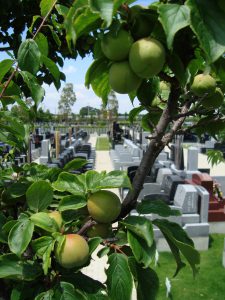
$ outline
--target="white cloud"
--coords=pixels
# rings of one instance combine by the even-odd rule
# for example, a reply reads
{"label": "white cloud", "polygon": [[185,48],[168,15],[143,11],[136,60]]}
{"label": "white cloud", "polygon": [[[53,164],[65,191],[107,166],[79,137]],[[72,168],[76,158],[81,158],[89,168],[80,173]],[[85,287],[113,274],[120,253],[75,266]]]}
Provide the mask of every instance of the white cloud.
{"label": "white cloud", "polygon": [[77,72],[77,68],[73,65],[69,65],[62,69],[62,72],[65,73],[66,76],[72,74],[73,74]]}

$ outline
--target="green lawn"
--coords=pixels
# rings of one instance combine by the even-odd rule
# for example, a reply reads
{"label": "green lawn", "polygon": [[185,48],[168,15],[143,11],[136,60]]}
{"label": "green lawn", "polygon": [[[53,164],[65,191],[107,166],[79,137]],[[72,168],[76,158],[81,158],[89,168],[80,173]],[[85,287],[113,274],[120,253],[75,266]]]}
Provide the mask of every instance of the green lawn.
{"label": "green lawn", "polygon": [[96,150],[105,151],[110,149],[110,145],[108,137],[98,137],[96,143]]}
{"label": "green lawn", "polygon": [[[199,273],[194,280],[190,267],[188,266],[182,269],[178,275],[174,279],[173,276],[176,268],[174,260],[172,257],[171,253],[159,253],[159,266],[155,267],[160,280],[160,289],[157,300],[173,299],[174,300],[197,300],[201,299],[208,300],[225,300],[225,269],[222,265],[222,255],[225,235],[213,234],[210,238],[210,247],[208,251],[201,252],[201,261]],[[171,281],[172,288],[171,289],[171,297],[166,299],[166,293],[165,280],[167,276]]]}

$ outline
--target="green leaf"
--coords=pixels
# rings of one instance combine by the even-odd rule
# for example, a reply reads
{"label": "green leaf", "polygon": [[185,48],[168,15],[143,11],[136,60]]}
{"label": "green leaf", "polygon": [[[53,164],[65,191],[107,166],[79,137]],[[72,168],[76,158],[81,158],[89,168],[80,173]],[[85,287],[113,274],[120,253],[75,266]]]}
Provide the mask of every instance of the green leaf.
{"label": "green leaf", "polygon": [[163,201],[159,199],[159,200],[150,201],[144,200],[140,203],[138,203],[137,208],[136,207],[138,213],[141,214],[150,214],[152,213],[157,214],[163,217],[175,216],[179,216],[180,215],[180,211],[178,210],[174,210],[168,205]]}
{"label": "green leaf", "polygon": [[200,264],[200,255],[197,250],[194,249],[194,244],[192,240],[188,237],[187,233],[183,230],[181,226],[176,223],[170,222],[167,220],[159,219],[153,220],[153,224],[157,226],[161,231],[165,237],[169,245],[177,263],[177,269],[174,276],[176,276],[180,269],[185,265],[182,261],[180,255],[181,252],[192,268],[193,273],[194,277],[198,271],[198,267],[196,266]]}
{"label": "green leaf", "polygon": [[56,221],[55,223],[54,219],[49,217],[48,213],[42,212],[38,212],[40,213],[33,214],[30,218],[34,225],[43,229],[48,232],[54,232],[58,231],[58,227]]}
{"label": "green leaf", "polygon": [[159,288],[159,279],[156,272],[153,269],[149,268],[144,269],[141,265],[137,263],[133,257],[129,257],[128,260],[129,266],[131,271],[134,278],[135,286],[136,286],[137,298],[139,300],[153,300],[157,299],[157,296]]}
{"label": "green leaf", "polygon": [[106,106],[108,100],[108,96],[111,90],[111,88],[109,84],[109,74],[108,76],[109,69],[109,65],[107,61],[103,58],[94,61],[89,68],[86,74],[85,79],[85,86],[89,88],[90,83],[92,87],[92,88],[96,95],[102,98],[104,105]]}
{"label": "green leaf", "polygon": [[87,164],[87,160],[79,158],[76,158],[72,160],[65,165],[63,169],[65,171],[76,170],[80,168],[86,164]]}
{"label": "green leaf", "polygon": [[82,35],[98,29],[101,23],[100,21],[99,14],[93,13],[90,9],[89,7],[83,9],[83,12],[78,15],[77,16],[74,20],[73,27],[74,27],[75,35],[75,40],[79,38]]}
{"label": "green leaf", "polygon": [[70,9],[66,6],[58,4],[56,4],[55,7],[58,13],[64,17],[68,14],[69,10]]}
{"label": "green leaf", "polygon": [[118,188],[123,187],[132,188],[129,177],[128,177],[126,172],[124,171],[119,171],[115,170],[108,173],[107,173],[100,183],[100,184],[98,187],[98,189],[114,188]]}
{"label": "green leaf", "polygon": [[7,243],[7,239],[6,232],[4,232],[4,227],[7,221],[7,220],[3,213],[1,211],[0,214],[0,243]]}
{"label": "green leaf", "polygon": [[144,239],[148,246],[149,247],[151,247],[153,243],[153,229],[152,222],[149,220],[143,217],[139,216],[128,216],[127,218],[119,222],[122,224],[130,231],[131,231],[143,239]]}
{"label": "green leaf", "polygon": [[6,191],[7,197],[12,198],[17,198],[22,196],[25,195],[28,188],[28,184],[26,183],[18,182],[16,182],[9,186],[9,187]]}
{"label": "green leaf", "polygon": [[34,300],[53,300],[54,298],[53,299],[54,295],[54,291],[51,289],[51,290],[46,291],[48,292],[44,292],[36,296]]}
{"label": "green leaf", "polygon": [[39,264],[33,263],[35,262],[24,261],[20,261],[18,257],[13,254],[8,254],[0,256],[0,278],[13,279],[25,281],[30,281],[34,280],[41,275],[42,272],[40,267]]}
{"label": "green leaf", "polygon": [[174,4],[164,4],[160,6],[159,7],[159,19],[162,24],[166,34],[167,38],[167,44],[169,49],[172,49],[173,42],[175,34],[180,30],[190,24],[190,11],[188,7],[184,5]]}
{"label": "green leaf", "polygon": [[50,12],[53,6],[56,1],[54,0],[41,0],[40,4],[41,14],[44,17]]}
{"label": "green leaf", "polygon": [[41,53],[36,42],[35,41],[31,39],[28,39],[23,42],[22,43],[19,48],[17,57],[18,63],[19,66],[22,71],[27,71],[35,75],[39,69],[41,56]]}
{"label": "green leaf", "polygon": [[31,93],[31,96],[34,101],[35,101],[36,105],[37,107],[43,99],[45,93],[44,89],[40,86],[35,77],[30,73],[25,71],[21,71],[20,73],[24,81],[27,85]]}
{"label": "green leaf", "polygon": [[85,183],[83,179],[84,179],[84,177],[80,175],[76,175],[65,172],[61,172],[63,173],[60,173],[58,179],[52,185],[55,190],[62,191],[62,192],[66,191],[76,195],[77,194],[84,194],[86,189],[85,188]]}
{"label": "green leaf", "polygon": [[4,77],[7,73],[8,72],[9,72],[12,67],[14,63],[14,61],[10,59],[6,59],[0,62],[0,83]]}
{"label": "green leaf", "polygon": [[143,106],[138,106],[140,107],[136,107],[132,109],[129,113],[129,119],[130,123],[133,123],[138,115],[144,110],[145,110],[145,107]]}
{"label": "green leaf", "polygon": [[46,236],[44,236],[42,237],[32,241],[32,247],[35,252],[37,256],[41,257],[43,261],[43,270],[45,275],[47,275],[49,267],[51,266],[51,254],[54,249],[55,241],[52,237]]}
{"label": "green leaf", "polygon": [[147,80],[143,80],[137,91],[137,97],[141,104],[141,105],[146,106],[150,106],[157,95],[157,94],[159,90],[159,78],[157,77],[153,77],[153,78],[146,81]]}
{"label": "green leaf", "polygon": [[214,1],[208,0],[200,1],[202,0],[187,0],[186,5],[190,8],[191,12],[191,27],[197,37],[202,48],[206,54],[210,62],[214,62],[224,53],[225,49],[225,24],[224,19],[225,15],[223,11],[219,8],[218,4]]}
{"label": "green leaf", "polygon": [[46,37],[46,36],[39,32],[35,38],[35,42],[36,42],[40,51],[42,55],[47,56],[48,56],[49,49],[48,48],[48,41]]}
{"label": "green leaf", "polygon": [[86,300],[86,298],[81,291],[75,290],[74,285],[71,285],[73,284],[66,282],[62,282],[61,280],[60,285],[60,286],[62,290],[62,295],[61,299],[70,300]]}
{"label": "green leaf", "polygon": [[219,151],[221,150],[216,150],[212,149],[214,150],[207,150],[207,160],[209,164],[211,164],[212,168],[214,165],[218,165],[220,163],[225,161],[224,157],[223,156],[223,152]]}
{"label": "green leaf", "polygon": [[183,63],[180,58],[179,56],[174,53],[170,56],[169,66],[174,73],[176,77],[179,81],[182,86],[185,86],[186,82],[187,84],[188,77],[188,73],[185,69]]}
{"label": "green leaf", "polygon": [[27,201],[27,203],[30,209],[36,212],[46,209],[51,203],[53,199],[53,191],[51,186],[48,182],[41,180],[40,181],[34,182],[28,189],[26,193]]}
{"label": "green leaf", "polygon": [[25,251],[31,240],[33,234],[34,226],[32,222],[27,218],[25,218],[18,220],[18,221],[12,228],[9,233],[8,240],[9,247],[11,251],[12,252],[19,256]]}
{"label": "green leaf", "polygon": [[155,257],[156,246],[154,242],[150,247],[149,247],[145,240],[133,232],[129,230],[127,232],[127,236],[129,244],[131,248],[136,261],[144,265],[145,268],[149,267],[149,266],[154,259]]}
{"label": "green leaf", "polygon": [[84,196],[80,195],[70,195],[62,198],[59,203],[58,210],[61,211],[72,210],[76,210],[80,208],[85,207],[87,204],[87,202]]}
{"label": "green leaf", "polygon": [[107,270],[106,271],[107,279],[106,283],[109,293],[110,298],[114,300],[129,300],[131,299],[132,287],[133,283],[132,282],[132,277],[129,269],[127,257],[122,254],[119,254],[115,253],[111,255],[110,254],[108,261],[109,266]]}
{"label": "green leaf", "polygon": [[95,238],[90,238],[88,241],[89,251],[89,255],[91,255],[96,249],[100,244],[102,242],[102,238],[98,237],[93,237]]}
{"label": "green leaf", "polygon": [[50,59],[46,56],[42,55],[41,58],[42,61],[46,67],[50,72],[54,79],[54,83],[57,89],[61,88],[60,87],[60,72],[58,66]]}
{"label": "green leaf", "polygon": [[89,0],[91,10],[94,12],[99,12],[101,16],[102,19],[105,20],[107,28],[111,23],[112,22],[113,10],[113,1],[111,0]]}
{"label": "green leaf", "polygon": [[97,255],[100,259],[101,258],[106,255],[110,252],[110,248],[106,246],[107,247],[104,247],[100,250],[98,251]]}

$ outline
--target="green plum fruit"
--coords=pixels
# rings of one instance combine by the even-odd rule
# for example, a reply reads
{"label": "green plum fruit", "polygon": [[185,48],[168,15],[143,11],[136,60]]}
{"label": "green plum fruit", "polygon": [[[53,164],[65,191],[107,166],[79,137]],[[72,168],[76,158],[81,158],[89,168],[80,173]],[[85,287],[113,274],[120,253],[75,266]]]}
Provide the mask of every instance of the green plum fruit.
{"label": "green plum fruit", "polygon": [[102,51],[106,57],[110,60],[115,61],[120,61],[124,60],[128,57],[130,48],[133,42],[133,39],[129,32],[122,29],[120,30],[119,30],[116,36],[110,31],[104,35],[101,41],[101,47]]}
{"label": "green plum fruit", "polygon": [[129,61],[125,61],[121,62],[117,62],[113,64],[110,68],[109,73],[109,83],[113,90],[118,93],[122,94],[126,94],[131,92],[132,91],[137,89],[141,83],[142,80],[132,71],[128,62]]}
{"label": "green plum fruit", "polygon": [[63,267],[68,269],[76,267],[80,267],[86,263],[89,257],[89,247],[85,239],[81,236],[77,234],[69,234],[65,235],[65,240],[63,244],[60,249],[58,249],[59,245],[60,244],[57,245],[56,250],[56,258],[59,264]]}
{"label": "green plum fruit", "polygon": [[87,230],[87,236],[91,238],[94,237],[98,237],[105,238],[109,237],[112,231],[112,227],[111,224],[97,223]]}
{"label": "green plum fruit", "polygon": [[199,74],[195,76],[193,82],[191,86],[191,91],[197,96],[201,97],[205,95],[206,94],[210,94],[214,92],[216,88],[216,82],[214,78],[211,75]]}
{"label": "green plum fruit", "polygon": [[202,99],[202,105],[206,108],[211,108],[215,109],[220,107],[223,104],[224,100],[224,95],[220,88],[216,88],[214,92],[208,96]]}
{"label": "green plum fruit", "polygon": [[162,69],[164,65],[165,61],[165,51],[164,47],[160,42],[155,39],[148,37],[150,38],[144,38],[137,41],[132,45],[129,54],[129,61],[131,68],[134,72],[138,76],[142,78],[150,78],[158,74]]}
{"label": "green plum fruit", "polygon": [[116,219],[120,213],[121,209],[121,203],[119,197],[114,193],[110,191],[102,190],[94,193],[90,196],[87,202],[87,206],[90,216],[96,221],[100,223],[110,223]]}

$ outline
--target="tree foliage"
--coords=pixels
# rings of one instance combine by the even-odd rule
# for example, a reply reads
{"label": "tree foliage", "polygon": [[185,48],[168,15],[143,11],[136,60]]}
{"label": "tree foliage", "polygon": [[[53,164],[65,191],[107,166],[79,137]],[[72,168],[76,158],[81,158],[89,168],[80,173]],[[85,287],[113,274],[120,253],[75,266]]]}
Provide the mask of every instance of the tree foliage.
{"label": "tree foliage", "polygon": [[[91,86],[97,96],[102,98],[105,107],[109,101],[111,90],[109,74],[113,61],[104,56],[101,46],[101,41],[104,35],[110,32],[112,37],[117,37],[120,30],[126,30],[132,37],[134,43],[145,37],[155,46],[159,45],[164,62],[151,78],[138,71],[140,85],[129,93],[131,103],[136,96],[140,103],[139,107],[132,110],[128,116],[132,119],[141,112],[148,111],[142,118],[142,127],[152,132],[152,137],[131,185],[127,176],[122,171],[102,172],[90,171],[80,175],[70,173],[69,169],[81,168],[83,161],[70,162],[64,169],[49,169],[43,165],[25,164],[21,167],[1,165],[0,174],[1,205],[0,224],[0,279],[2,288],[0,294],[3,299],[97,299],[130,300],[133,285],[137,288],[137,299],[155,300],[159,286],[157,274],[151,268],[156,252],[156,244],[154,240],[153,225],[159,228],[167,241],[174,256],[177,265],[175,276],[187,261],[195,276],[200,260],[199,254],[194,248],[193,242],[179,225],[164,219],[157,219],[152,222],[143,216],[129,216],[130,211],[137,205],[137,199],[145,178],[159,153],[176,135],[192,130],[200,135],[206,131],[214,137],[224,126],[225,103],[221,103],[220,107],[206,107],[203,103],[213,88],[201,87],[201,95],[192,85],[197,74],[210,75],[223,95],[225,90],[224,59],[225,43],[225,13],[221,6],[221,1],[170,0],[151,3],[146,8],[140,7],[133,8],[128,5],[136,1],[99,1],[95,0],[57,1],[42,0],[38,1],[8,1],[1,6],[0,18],[2,50],[9,50],[7,59],[0,62],[0,98],[1,102],[0,121],[1,126],[0,139],[11,146],[13,150],[21,150],[27,147],[30,128],[10,113],[9,105],[16,104],[36,118],[39,106],[44,98],[43,82],[54,83],[58,89],[64,76],[60,71],[64,58],[76,58],[78,52],[82,56],[92,52],[94,60],[86,74],[85,83],[87,87]],[[87,210],[87,203],[90,195],[101,189],[128,187],[130,190],[123,202],[121,212],[117,219],[118,225],[106,240],[100,237],[88,238],[85,231],[96,223],[90,216]],[[97,255],[108,255],[107,279],[104,284],[83,274],[82,267],[65,269],[60,258],[65,246],[66,235],[75,233],[83,236],[88,240],[89,256],[86,265],[91,264],[91,256],[100,243],[103,247]],[[140,211],[151,212],[165,216],[175,215],[161,200],[153,203],[142,203],[136,208]],[[76,98],[69,83],[62,94],[62,109],[67,115]],[[62,215],[63,225],[61,229],[47,213],[57,209]],[[126,61],[126,70],[131,74],[141,65]],[[182,125],[188,117],[193,124],[187,128]],[[118,73],[118,78],[125,84],[124,76]],[[29,97],[33,100],[31,105],[24,100]],[[130,65],[136,66],[130,73]],[[134,59],[138,56],[134,50]],[[146,287],[151,286],[151,292]]]}
{"label": "tree foliage", "polygon": [[76,97],[75,93],[73,89],[73,84],[69,83],[67,83],[63,89],[61,94],[60,99],[58,103],[58,108],[59,114],[63,115],[63,118],[66,119],[68,118],[72,111],[72,107],[76,101]]}

